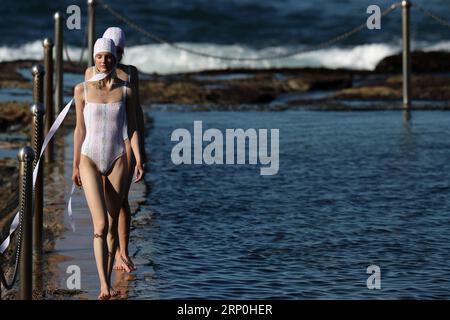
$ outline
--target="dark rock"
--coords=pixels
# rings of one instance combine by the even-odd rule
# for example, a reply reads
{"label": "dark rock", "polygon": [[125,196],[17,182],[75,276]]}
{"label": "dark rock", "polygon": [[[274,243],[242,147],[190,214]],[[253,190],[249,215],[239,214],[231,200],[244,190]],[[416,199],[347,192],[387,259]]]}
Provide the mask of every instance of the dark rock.
{"label": "dark rock", "polygon": [[[413,73],[421,73],[444,72],[450,72],[450,52],[412,52],[411,57],[411,67]],[[387,57],[380,61],[376,67],[375,72],[390,73],[397,73],[402,72],[402,53],[400,53],[395,55]]]}
{"label": "dark rock", "polygon": [[23,131],[27,129],[31,122],[32,117],[29,104],[25,103],[14,102],[0,102],[0,132],[4,132],[8,130],[15,125]]}

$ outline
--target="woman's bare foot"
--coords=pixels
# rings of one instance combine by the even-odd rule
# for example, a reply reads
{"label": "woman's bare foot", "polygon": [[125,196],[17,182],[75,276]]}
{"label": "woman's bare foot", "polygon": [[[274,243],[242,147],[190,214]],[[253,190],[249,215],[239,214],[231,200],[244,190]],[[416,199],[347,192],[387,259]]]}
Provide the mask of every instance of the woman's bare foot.
{"label": "woman's bare foot", "polygon": [[123,263],[127,266],[130,271],[126,271],[128,272],[135,271],[137,269],[136,267],[129,256],[125,255],[120,257]]}
{"label": "woman's bare foot", "polygon": [[115,270],[124,271],[128,273],[131,273],[129,272],[133,271],[127,263],[123,260],[121,256],[119,256],[119,259],[117,259],[113,268]]}
{"label": "woman's bare foot", "polygon": [[136,270],[137,269],[129,257],[129,256],[124,255],[120,254],[118,254],[117,253],[115,261],[116,260],[115,264],[113,268],[115,270],[120,270],[125,271],[128,273],[129,273]]}
{"label": "woman's bare foot", "polygon": [[109,300],[111,297],[110,290],[106,287],[102,286],[100,292],[100,293],[98,297],[99,300]]}
{"label": "woman's bare foot", "polygon": [[111,287],[110,287],[109,291],[110,297],[115,297],[119,295],[120,293],[120,291],[118,290],[116,290]]}
{"label": "woman's bare foot", "polygon": [[[114,270],[124,271],[125,270],[126,272],[126,267],[125,263],[123,263],[120,259],[119,257],[119,261],[117,258],[115,264],[113,267]],[[128,270],[127,272],[129,272]]]}

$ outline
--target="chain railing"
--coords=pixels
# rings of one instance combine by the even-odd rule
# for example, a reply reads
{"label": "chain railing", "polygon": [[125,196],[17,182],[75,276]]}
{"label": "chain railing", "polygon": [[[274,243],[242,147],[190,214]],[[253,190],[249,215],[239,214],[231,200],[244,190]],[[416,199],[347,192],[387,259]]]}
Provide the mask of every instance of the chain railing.
{"label": "chain railing", "polygon": [[[17,243],[12,254],[9,252],[5,252],[5,254],[0,254],[0,285],[6,289],[11,290],[14,284],[16,279],[20,254],[20,249],[19,242],[21,241],[22,229],[20,224],[19,229],[19,234],[17,239]],[[19,185],[17,184],[13,186],[10,194],[12,195],[8,200],[6,204],[0,211],[0,219],[7,219],[11,214],[16,212],[19,207],[20,203],[19,194]],[[9,223],[4,226],[5,230],[2,230],[2,236],[4,235],[8,236]],[[0,239],[0,243],[4,241],[7,237]],[[13,267],[12,265],[12,261],[15,256]]]}
{"label": "chain railing", "polygon": [[[20,150],[18,154],[19,164],[19,189],[14,192],[15,196],[9,201],[7,206],[2,211],[0,217],[4,218],[9,216],[15,212],[14,217],[9,226],[5,239],[1,239],[0,246],[0,284],[7,289],[12,289],[16,279],[20,259],[20,299],[31,299],[32,277],[32,253],[33,235],[35,244],[34,251],[36,257],[42,254],[43,204],[43,190],[42,167],[39,168],[39,158],[34,155],[42,155],[41,151],[43,132],[43,117],[45,112],[42,103],[44,99],[43,94],[43,80],[44,70],[42,66],[37,65],[32,68],[33,80],[33,99],[36,103],[30,108],[33,115],[32,136],[32,144],[35,150],[30,147],[25,147]],[[11,265],[10,258],[7,257],[12,250],[14,252],[12,257],[15,257],[13,267],[10,266],[7,270],[2,270],[5,264]],[[13,237],[18,237],[17,242],[14,248],[10,247]],[[20,209],[16,213],[17,203],[20,203]],[[19,229],[17,236],[13,235],[18,227]],[[36,169],[33,173],[33,161]],[[35,213],[33,222],[33,211]]]}
{"label": "chain railing", "polygon": [[[32,163],[34,159],[34,151],[29,147],[24,147],[18,152],[19,168],[19,188],[15,193],[19,199],[19,211],[14,216],[6,239],[2,239],[0,253],[0,285],[9,290],[13,288],[16,280],[20,261],[20,277],[21,281],[20,296],[21,299],[31,299],[31,291],[30,280],[32,276],[30,271],[32,251],[31,250],[31,244],[32,240],[31,235],[32,231],[31,227],[32,223],[32,199],[33,195],[32,184]],[[3,211],[6,215],[9,215],[17,210],[17,199],[14,197]],[[17,240],[14,249],[8,248],[11,242],[12,234],[17,226],[19,230],[16,237]],[[6,270],[3,269],[5,265],[9,265]],[[10,255],[10,251],[14,252]]]}
{"label": "chain railing", "polygon": [[[21,252],[22,237],[23,229],[23,218],[24,214],[20,209],[20,214],[19,231],[17,237],[17,242],[13,253],[8,261],[4,256],[0,255],[1,259],[0,260],[0,281],[4,288],[10,291],[13,287],[17,276]],[[15,206],[11,206],[11,211],[16,209],[19,203]],[[14,264],[15,265],[11,266],[11,261],[14,257]],[[3,270],[3,267],[8,264],[8,268],[5,270]],[[17,203],[19,201],[17,192]],[[22,178],[25,179],[25,176]],[[22,193],[22,197],[24,196]]]}
{"label": "chain railing", "polygon": [[[221,60],[244,61],[253,61],[270,60],[281,59],[326,48],[331,46],[338,42],[343,40],[367,28],[366,22],[329,40],[307,48],[295,50],[286,53],[250,58],[252,57],[247,58],[231,57],[211,54],[184,47],[171,42],[145,30],[115,10],[110,6],[101,0],[95,0],[104,9],[121,21],[150,39],[157,42],[168,45],[178,50],[192,54],[209,58],[221,59]],[[393,4],[383,11],[380,16],[383,17],[387,15],[402,5],[398,2]]]}

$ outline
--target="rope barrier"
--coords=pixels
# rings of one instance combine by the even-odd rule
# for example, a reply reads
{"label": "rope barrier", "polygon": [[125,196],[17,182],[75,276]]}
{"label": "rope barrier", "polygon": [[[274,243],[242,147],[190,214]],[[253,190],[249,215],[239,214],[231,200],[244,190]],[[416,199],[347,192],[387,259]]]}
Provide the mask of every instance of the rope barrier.
{"label": "rope barrier", "polygon": [[[269,60],[282,59],[296,55],[314,51],[328,47],[342,40],[347,38],[356,33],[367,28],[366,22],[348,31],[329,40],[308,48],[291,51],[283,54],[273,55],[251,58],[240,58],[223,56],[205,53],[174,44],[160,37],[145,30],[134,23],[124,16],[119,13],[103,2],[103,0],[96,0],[100,5],[111,14],[132,28],[149,38],[157,42],[168,45],[178,50],[192,54],[209,58],[213,58],[223,60],[246,61],[254,61]],[[381,13],[381,17],[385,16],[401,6],[400,2],[399,2],[393,4]]]}
{"label": "rope barrier", "polygon": [[64,41],[64,53],[68,62],[73,66],[75,67],[77,66],[70,58],[68,51],[67,45]]}
{"label": "rope barrier", "polygon": [[414,3],[411,7],[415,8],[424,15],[429,17],[436,21],[438,23],[446,27],[450,28],[450,22],[449,22],[435,13],[427,9],[426,10],[423,6]]}
{"label": "rope barrier", "polygon": [[83,65],[82,64],[86,47],[87,45],[87,21],[86,23],[86,27],[83,29],[85,30],[83,39],[84,38],[82,46],[81,45],[82,50],[80,56],[79,62],[77,63],[73,62],[69,55],[69,51],[67,45],[65,41],[63,41],[65,55],[67,60],[71,65],[75,67],[79,67]]}

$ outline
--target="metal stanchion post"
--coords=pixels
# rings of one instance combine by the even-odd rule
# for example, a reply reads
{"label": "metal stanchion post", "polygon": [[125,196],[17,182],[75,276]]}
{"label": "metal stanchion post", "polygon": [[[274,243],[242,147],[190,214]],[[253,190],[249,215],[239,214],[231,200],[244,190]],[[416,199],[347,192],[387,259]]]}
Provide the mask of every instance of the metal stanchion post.
{"label": "metal stanchion post", "polygon": [[[44,133],[47,135],[54,120],[53,99],[53,56],[52,52],[53,46],[51,39],[47,38],[43,41],[44,53],[45,76],[44,91],[44,103],[46,108],[45,127]],[[51,140],[48,145],[45,151],[45,162],[48,163],[53,162],[53,140]]]}
{"label": "metal stanchion post", "polygon": [[92,66],[94,65],[93,56],[93,49],[95,38],[95,4],[96,6],[95,0],[89,0],[87,1],[88,7],[88,67]]}
{"label": "metal stanchion post", "polygon": [[[43,118],[45,111],[44,107],[42,103],[43,99],[43,82],[44,70],[41,65],[37,65],[32,68],[33,80],[33,89],[34,103],[31,107],[31,111],[33,116],[32,131],[32,144],[35,154],[33,169],[37,164],[41,149],[43,140]],[[34,229],[33,236],[34,234],[34,251],[35,255],[40,256],[42,251],[42,240],[43,218],[43,175],[42,164],[41,164],[38,171],[35,187],[35,194],[34,221],[33,225]]]}
{"label": "metal stanchion post", "polygon": [[55,32],[55,79],[56,83],[55,92],[55,99],[56,111],[59,115],[63,107],[63,17],[61,13],[57,12],[54,14],[55,26],[54,24]]}
{"label": "metal stanchion post", "polygon": [[[34,248],[34,254],[38,257],[41,255],[43,238],[42,232],[43,228],[43,163],[41,163],[38,172],[36,180],[35,189],[34,216],[33,226]],[[36,156],[34,160],[33,168],[36,166],[42,145],[43,127],[43,117],[45,112],[43,104],[38,103],[31,106],[31,111],[33,116],[32,131],[33,136],[32,141],[32,145]]]}
{"label": "metal stanchion post", "polygon": [[33,102],[36,103],[43,103],[43,81],[44,75],[45,73],[44,68],[42,65],[38,64],[39,65],[34,65],[31,71],[32,72],[33,80]]}
{"label": "metal stanchion post", "polygon": [[20,255],[20,278],[19,299],[26,300],[30,300],[32,297],[32,209],[32,165],[34,158],[35,160],[34,151],[29,147],[23,147],[18,154],[18,158],[20,163],[19,174],[20,183],[19,190],[20,194],[19,196],[21,215],[22,233],[22,237],[21,241],[22,245]]}
{"label": "metal stanchion post", "polygon": [[410,43],[410,11],[411,3],[407,0],[402,0],[402,23],[403,45],[403,102],[404,108],[409,110],[411,106],[411,66]]}

